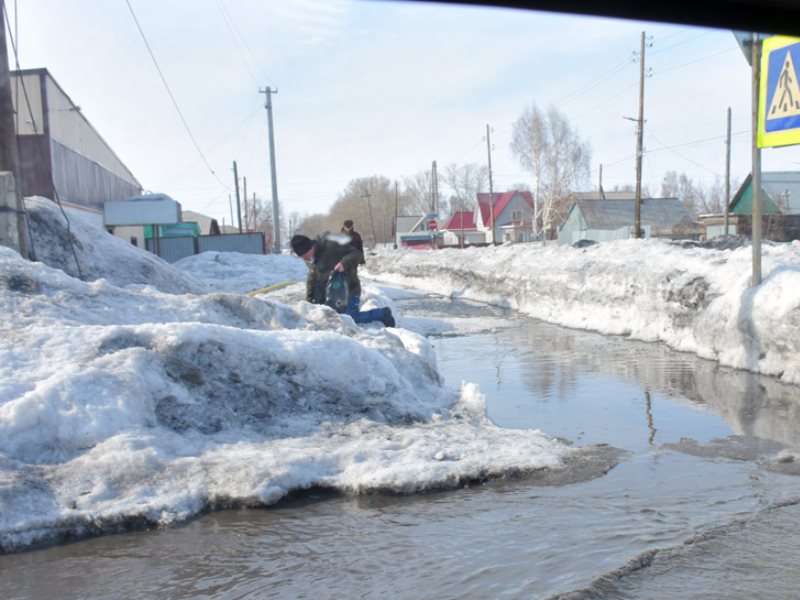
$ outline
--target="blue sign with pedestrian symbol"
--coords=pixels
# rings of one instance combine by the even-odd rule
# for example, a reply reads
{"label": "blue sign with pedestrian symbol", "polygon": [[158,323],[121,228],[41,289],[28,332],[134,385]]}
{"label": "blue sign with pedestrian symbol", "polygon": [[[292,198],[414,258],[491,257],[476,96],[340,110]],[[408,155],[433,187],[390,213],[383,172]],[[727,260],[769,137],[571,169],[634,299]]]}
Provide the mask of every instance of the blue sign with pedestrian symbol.
{"label": "blue sign with pedestrian symbol", "polygon": [[757,139],[759,147],[773,147],[800,143],[800,85],[797,68],[800,67],[800,39],[784,36],[774,36],[764,41],[762,50],[760,90],[759,97],[759,125]]}

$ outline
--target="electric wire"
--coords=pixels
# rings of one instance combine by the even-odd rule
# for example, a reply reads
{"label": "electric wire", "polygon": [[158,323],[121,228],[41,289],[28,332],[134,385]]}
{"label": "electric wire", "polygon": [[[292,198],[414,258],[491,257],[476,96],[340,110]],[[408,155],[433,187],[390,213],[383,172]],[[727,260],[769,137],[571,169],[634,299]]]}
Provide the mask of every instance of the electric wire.
{"label": "electric wire", "polygon": [[230,191],[230,189],[217,175],[209,163],[205,156],[189,126],[173,94],[161,69],[129,0],[125,0],[134,21],[149,54],[171,100],[184,126],[196,149],[209,171],[214,177],[226,190]]}
{"label": "electric wire", "polygon": [[247,40],[241,32],[226,5],[225,4],[224,0],[218,0],[223,11],[227,16],[227,18],[235,31],[239,36],[245,48],[249,53],[254,63],[261,73],[269,82],[273,87],[277,87],[268,76],[247,42]]}
{"label": "electric wire", "polygon": [[243,52],[235,35],[230,21],[230,17],[226,9],[222,0],[218,0],[218,5],[220,8],[223,15],[223,20],[234,44],[242,59],[242,64],[250,75],[256,85],[259,86],[260,84],[245,58]]}
{"label": "electric wire", "polygon": [[[3,2],[4,17],[7,25],[9,37],[14,55],[15,59],[15,63],[18,73],[18,82],[22,87],[28,111],[31,118],[31,124],[35,135],[38,135],[38,129],[35,122],[29,97],[21,71],[16,41],[10,27],[6,5]],[[83,280],[83,274],[71,232],[71,223],[58,194],[55,183],[52,179],[52,169],[51,172],[51,184],[53,188],[54,199],[60,210],[66,222],[67,238],[76,266],[79,278]],[[31,258],[35,260],[35,246],[29,221],[27,210],[25,204],[24,197],[20,194],[22,198],[22,209],[24,216],[30,244],[30,248]],[[17,110],[17,128],[19,120],[19,114]]]}

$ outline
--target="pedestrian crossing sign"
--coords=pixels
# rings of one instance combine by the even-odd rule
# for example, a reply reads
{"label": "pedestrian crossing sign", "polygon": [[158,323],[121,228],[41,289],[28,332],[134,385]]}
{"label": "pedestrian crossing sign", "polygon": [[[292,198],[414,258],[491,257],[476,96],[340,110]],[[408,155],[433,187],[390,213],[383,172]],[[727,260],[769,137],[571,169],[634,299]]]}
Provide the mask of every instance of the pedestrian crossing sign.
{"label": "pedestrian crossing sign", "polygon": [[798,67],[800,67],[800,38],[781,36],[774,36],[764,40],[762,49],[757,142],[759,148],[791,145],[800,143],[800,82],[798,82]]}

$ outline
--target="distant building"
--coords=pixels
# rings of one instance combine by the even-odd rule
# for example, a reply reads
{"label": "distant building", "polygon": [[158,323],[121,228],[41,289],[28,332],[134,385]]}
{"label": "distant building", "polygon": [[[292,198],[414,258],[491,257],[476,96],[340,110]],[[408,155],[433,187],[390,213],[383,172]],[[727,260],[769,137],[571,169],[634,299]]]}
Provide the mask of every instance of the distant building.
{"label": "distant building", "polygon": [[[222,232],[217,220],[197,212],[186,210],[182,210],[182,221],[196,223],[199,229],[199,235],[220,235]],[[238,229],[235,230],[238,234]]]}
{"label": "distant building", "polygon": [[425,215],[405,216],[398,216],[396,219],[396,240],[399,247],[426,249],[443,246],[442,234],[438,226],[438,219],[437,215],[430,213]]}
{"label": "distant building", "polygon": [[[779,242],[800,239],[800,172],[761,172],[762,238]],[[745,237],[752,237],[752,176],[748,175],[732,199],[729,208],[729,228],[728,233]],[[706,238],[710,239],[724,235],[724,215],[701,215],[706,228]]]}
{"label": "distant building", "polygon": [[468,210],[454,212],[441,228],[443,233],[443,241],[445,246],[467,246],[485,243],[485,233],[476,228],[474,211]]}
{"label": "distant building", "polygon": [[532,227],[534,208],[534,202],[531,192],[514,190],[502,193],[494,193],[493,197],[486,193],[477,193],[477,209],[475,213],[475,223],[477,230],[483,232],[485,243],[512,241],[513,242],[525,242],[532,241],[533,237]]}
{"label": "distant building", "polygon": [[[600,198],[595,192],[594,196],[579,196],[573,203],[566,219],[558,232],[558,243],[573,244],[579,240],[606,241],[631,238],[634,226],[636,198],[629,192],[627,198]],[[640,206],[640,223],[646,237],[656,237],[672,239],[700,239],[703,233],[702,224],[696,222],[681,201],[677,198],[642,198]]]}
{"label": "distant building", "polygon": [[66,201],[76,205],[102,210],[104,202],[123,200],[139,194],[143,187],[88,121],[83,114],[45,69],[11,71],[11,94],[15,112],[18,149],[20,186],[23,196],[39,196]]}

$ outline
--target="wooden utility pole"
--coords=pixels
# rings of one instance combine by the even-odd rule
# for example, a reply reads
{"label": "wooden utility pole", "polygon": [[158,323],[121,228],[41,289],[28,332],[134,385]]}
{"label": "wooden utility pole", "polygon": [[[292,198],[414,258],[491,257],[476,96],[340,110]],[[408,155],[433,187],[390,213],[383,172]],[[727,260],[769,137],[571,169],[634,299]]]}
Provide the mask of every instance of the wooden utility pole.
{"label": "wooden utility pole", "polygon": [[257,215],[256,198],[256,194],[257,193],[253,192],[252,201],[252,216],[253,230],[258,231]]}
{"label": "wooden utility pole", "polygon": [[436,161],[432,161],[431,180],[431,197],[430,212],[433,214],[437,214],[438,210],[438,176],[437,165]]}
{"label": "wooden utility pole", "polygon": [[487,149],[488,159],[489,194],[490,218],[492,225],[492,244],[496,246],[495,229],[494,200],[491,155],[490,127],[487,123],[486,128]]}
{"label": "wooden utility pole", "polygon": [[602,181],[603,166],[601,163],[599,166],[599,186],[598,195],[599,199],[604,200],[605,198],[603,186]]}
{"label": "wooden utility pole", "polygon": [[643,122],[645,55],[645,31],[641,34],[640,57],[640,82],[639,105],[637,136],[636,177],[635,213],[634,222],[634,238],[641,238],[641,189],[643,138]]}
{"label": "wooden utility pole", "polygon": [[373,237],[373,244],[377,246],[377,239],[374,222],[372,215],[370,199],[371,199],[371,193],[365,190],[361,197],[365,199],[367,210],[370,220]]}
{"label": "wooden utility pole", "polygon": [[243,232],[241,207],[239,187],[238,170],[236,161],[233,161],[233,168],[235,184],[235,191],[237,206],[237,211],[239,232],[242,233]]}
{"label": "wooden utility pole", "polygon": [[5,171],[11,174],[11,180],[3,178],[8,185],[3,185],[0,191],[0,245],[12,248],[17,251],[25,258],[29,257],[26,237],[25,218],[18,164],[18,152],[11,89],[11,84],[5,32],[5,11],[4,0],[0,0],[0,171]]}
{"label": "wooden utility pole", "polygon": [[727,113],[727,124],[726,147],[725,183],[724,200],[724,206],[723,210],[724,218],[724,237],[727,238],[729,234],[729,214],[730,192],[730,169],[731,147],[731,108],[728,106]]}
{"label": "wooden utility pole", "polygon": [[250,222],[248,205],[247,184],[246,177],[243,177],[243,191],[244,209],[244,213],[245,231],[250,231],[251,227]]}
{"label": "wooden utility pole", "polygon": [[276,166],[274,136],[271,93],[278,93],[278,89],[272,90],[269,86],[264,90],[259,91],[265,94],[265,107],[267,111],[268,119],[268,129],[270,156],[271,178],[273,202],[274,248],[275,253],[281,253],[280,216],[277,186]]}
{"label": "wooden utility pole", "polygon": [[235,227],[234,223],[235,223],[234,219],[232,203],[232,197],[230,193],[229,196],[229,203],[231,222],[231,227]]}
{"label": "wooden utility pole", "polygon": [[395,180],[395,212],[393,233],[394,241],[394,246],[393,244],[394,249],[397,249],[398,227],[398,184]]}

